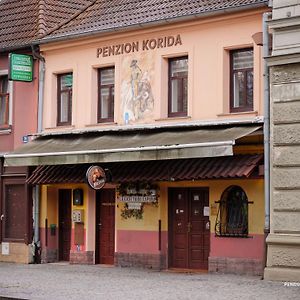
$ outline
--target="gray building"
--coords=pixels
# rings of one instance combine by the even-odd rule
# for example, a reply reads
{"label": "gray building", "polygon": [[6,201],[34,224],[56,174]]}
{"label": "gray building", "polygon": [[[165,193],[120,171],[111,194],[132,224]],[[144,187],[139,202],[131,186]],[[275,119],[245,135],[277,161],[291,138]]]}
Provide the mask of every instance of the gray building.
{"label": "gray building", "polygon": [[300,0],[273,0],[272,19],[268,22],[273,38],[273,47],[271,56],[268,60],[270,71],[270,98],[271,102],[270,113],[271,138],[270,143],[271,148],[270,189],[270,233],[267,238],[267,266],[265,270],[265,278],[275,280],[300,281]]}

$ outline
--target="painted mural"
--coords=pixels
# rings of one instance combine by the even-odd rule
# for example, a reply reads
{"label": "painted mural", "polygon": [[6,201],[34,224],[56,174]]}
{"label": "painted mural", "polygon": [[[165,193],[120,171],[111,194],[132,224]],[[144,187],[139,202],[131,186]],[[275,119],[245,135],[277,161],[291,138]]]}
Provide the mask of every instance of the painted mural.
{"label": "painted mural", "polygon": [[153,116],[154,101],[152,89],[154,69],[153,64],[153,59],[151,53],[146,55],[141,55],[137,57],[130,56],[124,57],[122,64],[121,85],[121,109],[123,124],[137,123],[150,121]]}

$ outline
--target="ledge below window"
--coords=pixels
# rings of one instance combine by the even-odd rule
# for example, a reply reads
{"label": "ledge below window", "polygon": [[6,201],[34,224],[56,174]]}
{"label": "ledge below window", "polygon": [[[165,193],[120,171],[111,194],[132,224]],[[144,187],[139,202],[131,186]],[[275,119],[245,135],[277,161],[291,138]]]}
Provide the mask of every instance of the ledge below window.
{"label": "ledge below window", "polygon": [[175,117],[170,117],[155,119],[155,121],[171,121],[175,120],[173,121],[180,120],[191,119],[191,116],[177,116],[179,117],[173,116]]}
{"label": "ledge below window", "polygon": [[84,126],[89,128],[92,127],[106,126],[117,125],[117,123],[115,122],[99,122],[101,123],[91,124],[90,124]]}
{"label": "ledge below window", "polygon": [[245,115],[252,115],[256,116],[258,115],[258,111],[247,111],[243,112],[235,112],[229,113],[231,112],[225,113],[217,114],[218,117],[226,117],[230,116]]}
{"label": "ledge below window", "polygon": [[10,134],[12,130],[11,126],[6,126],[4,127],[0,127],[0,135],[5,135]]}

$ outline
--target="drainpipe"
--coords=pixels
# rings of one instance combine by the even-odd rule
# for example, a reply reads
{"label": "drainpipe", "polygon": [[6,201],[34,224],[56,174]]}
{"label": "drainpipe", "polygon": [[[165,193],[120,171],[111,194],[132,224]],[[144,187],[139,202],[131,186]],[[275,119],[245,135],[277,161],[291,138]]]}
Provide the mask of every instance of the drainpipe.
{"label": "drainpipe", "polygon": [[267,22],[272,13],[268,12],[263,14],[263,46],[264,68],[264,185],[265,207],[265,221],[264,228],[265,240],[264,263],[264,267],[266,267],[267,259],[267,249],[266,238],[270,231],[270,101],[269,78],[269,70],[266,59],[269,55],[269,37],[268,26]]}
{"label": "drainpipe", "polygon": [[[43,99],[44,91],[45,69],[45,60],[35,48],[36,47],[32,46],[32,53],[34,58],[39,60],[39,74],[38,97],[38,101],[37,132],[40,133],[42,132],[43,110]],[[38,251],[39,253],[40,247],[39,225],[40,211],[40,185],[35,185],[33,193],[33,205],[34,227],[34,235],[33,240],[35,252],[35,261],[37,264],[39,258]]]}

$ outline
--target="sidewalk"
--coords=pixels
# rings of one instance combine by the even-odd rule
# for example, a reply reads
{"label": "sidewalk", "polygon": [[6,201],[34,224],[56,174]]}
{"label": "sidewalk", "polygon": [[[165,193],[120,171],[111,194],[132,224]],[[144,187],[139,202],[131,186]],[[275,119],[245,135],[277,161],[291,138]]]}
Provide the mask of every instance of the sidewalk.
{"label": "sidewalk", "polygon": [[96,265],[87,266],[83,265],[55,264],[27,265],[0,263],[0,296],[25,299],[90,299],[123,299],[138,300],[157,299],[161,300],[170,299],[207,299],[211,300],[220,299],[264,299],[268,300],[281,299],[300,299],[300,284],[289,285],[282,282],[272,282],[262,280],[258,277],[252,277],[217,274],[193,273],[161,272],[128,268],[107,267]]}

